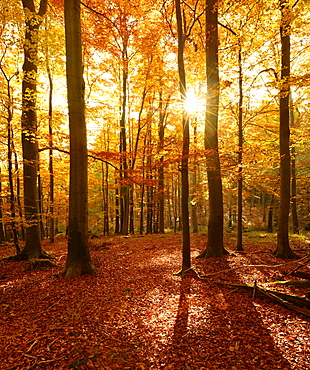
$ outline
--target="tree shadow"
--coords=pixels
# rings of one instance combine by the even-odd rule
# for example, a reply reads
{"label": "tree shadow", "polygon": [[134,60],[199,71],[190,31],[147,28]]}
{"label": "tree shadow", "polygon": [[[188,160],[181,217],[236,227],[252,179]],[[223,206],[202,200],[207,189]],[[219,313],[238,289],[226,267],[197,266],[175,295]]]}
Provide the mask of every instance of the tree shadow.
{"label": "tree shadow", "polygon": [[[191,275],[181,281],[178,307],[171,344],[167,349],[165,359],[161,359],[161,363],[166,365],[162,369],[175,369],[186,370],[200,369],[204,370],[209,369],[230,369],[235,370],[250,369],[275,369],[280,368],[288,370],[293,369],[281,351],[276,345],[254,304],[252,297],[248,293],[216,284],[213,279],[200,281]],[[234,275],[234,271],[229,271],[229,277],[238,280],[238,276]],[[222,269],[229,269],[229,265],[223,256],[222,262],[227,266]]]}

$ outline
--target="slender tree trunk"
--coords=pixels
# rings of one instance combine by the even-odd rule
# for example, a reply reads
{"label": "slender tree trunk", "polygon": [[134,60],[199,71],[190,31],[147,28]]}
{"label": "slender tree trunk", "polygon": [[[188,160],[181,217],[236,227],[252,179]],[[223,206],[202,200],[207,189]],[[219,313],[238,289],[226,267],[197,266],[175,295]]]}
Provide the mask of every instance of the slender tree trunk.
{"label": "slender tree trunk", "polygon": [[[191,203],[192,213],[191,211],[192,217],[192,229],[193,233],[198,233],[198,228],[197,207],[197,200],[195,199],[197,183],[197,169],[198,165],[195,160],[193,164],[192,179],[192,189],[193,189],[191,197]],[[194,127],[194,140],[195,148],[197,145],[197,125],[195,122]]]}
{"label": "slender tree trunk", "polygon": [[52,150],[53,144],[53,83],[52,76],[48,61],[49,55],[47,51],[47,71],[49,82],[49,113],[48,117],[49,135],[49,148],[50,146],[49,153],[49,217],[48,215],[49,223],[49,237],[51,242],[54,242],[55,230],[54,202],[54,177],[53,148]]}
{"label": "slender tree trunk", "polygon": [[290,75],[290,24],[291,12],[289,0],[280,0],[281,14],[281,25],[280,30],[282,55],[281,56],[281,80],[280,103],[280,201],[278,217],[277,248],[275,252],[276,256],[283,258],[292,258],[296,257],[290,247],[288,234],[289,224],[290,196],[290,132],[289,123],[290,119],[289,102],[290,85],[289,81]]}
{"label": "slender tree trunk", "polygon": [[12,116],[11,109],[8,118],[8,131],[7,129],[8,135],[8,175],[9,179],[10,197],[10,205],[11,221],[11,225],[13,236],[13,240],[15,248],[17,254],[21,252],[19,245],[18,238],[18,234],[16,224],[15,198],[14,189],[13,179],[12,166],[12,144],[11,131],[12,133],[11,124]]}
{"label": "slender tree trunk", "polygon": [[207,171],[209,195],[209,210],[208,233],[208,237],[206,249],[200,255],[200,257],[221,257],[225,252],[223,244],[223,199],[220,163],[218,148],[218,120],[219,98],[219,80],[218,57],[218,0],[205,1],[206,2],[206,33],[207,37],[206,46],[207,91],[208,89],[205,128],[205,145],[207,165]]}
{"label": "slender tree trunk", "polygon": [[243,149],[243,81],[242,60],[241,45],[241,41],[239,41],[238,66],[239,64],[239,101],[238,124],[238,141],[239,139],[238,148],[238,210],[237,233],[237,241],[236,250],[243,250],[242,240],[243,208],[243,175],[242,171]]}
{"label": "slender tree trunk", "polygon": [[12,150],[14,151],[15,163],[14,168],[15,166],[16,180],[16,196],[17,200],[18,212],[20,220],[21,237],[22,241],[25,241],[25,234],[23,216],[23,212],[21,200],[21,187],[20,183],[19,170],[18,159],[17,154],[15,150],[14,145],[13,130],[12,132]]}
{"label": "slender tree trunk", "polygon": [[127,153],[126,124],[127,95],[128,69],[127,44],[125,43],[123,51],[123,60],[122,95],[122,109],[120,123],[120,140],[121,164],[122,171],[121,182],[121,187],[120,191],[121,195],[121,232],[124,236],[128,234],[129,218],[129,196],[128,173]]}
{"label": "slender tree trunk", "polygon": [[[297,187],[296,166],[296,148],[295,143],[291,141],[291,189],[292,195],[291,193],[292,203],[292,213],[293,229],[293,233],[295,234],[299,234],[299,226],[297,208]],[[290,123],[291,127],[295,126],[295,121],[293,104],[291,96],[290,97]]]}
{"label": "slender tree trunk", "polygon": [[274,194],[271,195],[271,196],[269,208],[268,213],[268,223],[267,227],[268,233],[273,233],[273,220],[274,202]]}
{"label": "slender tree trunk", "polygon": [[[164,193],[164,184],[165,186],[164,177],[164,166],[163,168],[164,157],[165,156],[161,155],[160,160],[160,165],[158,171],[158,183],[159,205],[159,231],[160,233],[164,233],[164,198],[165,200]],[[163,150],[164,146],[164,125],[165,115],[163,111],[163,103],[162,90],[160,91],[159,100],[159,132],[158,130],[159,136],[159,150],[160,154]]]}
{"label": "slender tree trunk", "polygon": [[21,259],[27,257],[29,259],[43,257],[47,257],[47,254],[42,250],[38,218],[38,206],[37,202],[38,198],[37,177],[38,154],[37,135],[37,126],[36,101],[37,87],[38,31],[47,7],[47,0],[41,0],[38,14],[35,9],[35,5],[33,0],[22,0],[23,5],[26,16],[26,29],[24,49],[23,79],[22,84],[22,116],[21,120],[22,132],[23,165],[24,189],[24,202],[26,225],[26,242],[24,247],[20,254]]}
{"label": "slender tree trunk", "polygon": [[[13,138],[12,121],[13,117],[12,102],[11,90],[10,81],[15,75],[8,77],[1,65],[0,67],[6,81],[7,93],[7,102],[6,106],[7,116],[6,118],[7,122],[7,147],[8,171],[8,175],[10,194],[10,215],[11,219],[10,223],[12,231],[13,236],[13,240],[16,252],[16,254],[20,253],[20,249],[18,239],[18,234],[16,224],[16,219],[14,187],[13,179],[12,160],[12,153],[14,148],[13,143]],[[3,234],[3,241],[4,239],[4,231],[2,221],[2,202],[1,204],[1,223]]]}
{"label": "slender tree trunk", "polygon": [[291,165],[292,185],[291,183],[292,189],[292,213],[293,229],[293,233],[295,234],[299,234],[299,225],[297,209],[297,188],[296,167],[296,149],[294,145],[293,144],[291,151]]}
{"label": "slender tree trunk", "polygon": [[43,203],[43,197],[42,184],[40,172],[39,159],[39,155],[38,158],[38,177],[37,181],[38,187],[38,216],[40,228],[40,235],[43,240],[45,237],[45,233],[43,219],[43,208],[44,210]]}
{"label": "slender tree trunk", "polygon": [[84,274],[90,274],[96,272],[92,264],[89,251],[88,244],[88,175],[87,138],[86,133],[85,110],[84,91],[85,89],[83,77],[82,52],[80,13],[80,0],[72,0],[70,1],[65,1],[65,26],[66,48],[66,61],[67,83],[69,118],[70,142],[70,174],[69,197],[68,251],[68,253],[65,267],[63,273],[67,278],[71,278],[80,276]]}
{"label": "slender tree trunk", "polygon": [[[3,214],[3,199],[1,195],[0,197],[0,244],[3,244],[7,242],[4,229]],[[0,194],[2,194],[2,181],[1,168],[1,164],[0,166]]]}
{"label": "slender tree trunk", "polygon": [[115,182],[115,234],[119,234],[121,232],[120,225],[120,206],[121,208],[120,201],[120,193],[118,185],[119,183],[119,181],[116,177]]}
{"label": "slender tree trunk", "polygon": [[[181,171],[182,195],[181,194],[182,214],[182,221],[183,225],[182,232],[183,236],[182,257],[182,274],[191,267],[190,250],[190,235],[189,212],[189,176],[188,172],[189,144],[190,139],[189,128],[189,121],[187,113],[183,108],[182,118],[183,140],[182,150]],[[181,100],[185,103],[186,95],[186,79],[184,63],[184,49],[185,39],[183,33],[183,22],[180,3],[180,0],[175,0],[176,10],[176,14],[178,34],[178,64],[179,80]]]}

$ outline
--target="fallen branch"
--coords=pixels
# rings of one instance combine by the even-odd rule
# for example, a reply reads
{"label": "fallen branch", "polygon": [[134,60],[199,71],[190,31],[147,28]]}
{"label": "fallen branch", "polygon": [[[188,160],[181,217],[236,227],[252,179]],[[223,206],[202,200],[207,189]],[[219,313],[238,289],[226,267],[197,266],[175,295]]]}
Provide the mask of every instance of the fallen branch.
{"label": "fallen branch", "polygon": [[[296,273],[296,271],[310,263],[310,259],[309,257],[306,261],[299,266],[294,269],[294,270],[284,276],[295,274],[293,273]],[[304,256],[303,260],[305,258]]]}
{"label": "fallen branch", "polygon": [[286,293],[277,292],[266,289],[257,285],[237,284],[221,282],[217,282],[217,284],[227,285],[237,287],[244,288],[258,292],[272,300],[284,306],[289,309],[302,314],[310,318],[310,310],[305,310],[299,307],[310,307],[310,300],[299,296],[284,294]]}
{"label": "fallen branch", "polygon": [[265,295],[271,299],[281,304],[287,308],[296,312],[299,313],[303,314],[305,316],[310,317],[310,311],[297,307],[293,304],[281,298],[275,293],[271,293],[263,289],[264,288],[257,287],[258,291]]}
{"label": "fallen branch", "polygon": [[270,285],[273,285],[277,284],[282,285],[301,287],[306,288],[310,287],[310,280],[288,280],[284,281],[277,281],[269,283],[266,284]]}

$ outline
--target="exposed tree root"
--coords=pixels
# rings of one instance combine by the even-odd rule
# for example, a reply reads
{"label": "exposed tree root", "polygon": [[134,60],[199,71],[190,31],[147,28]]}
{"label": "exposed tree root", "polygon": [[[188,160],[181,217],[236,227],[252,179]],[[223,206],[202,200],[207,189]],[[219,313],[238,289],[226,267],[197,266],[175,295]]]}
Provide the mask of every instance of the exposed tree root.
{"label": "exposed tree root", "polygon": [[183,280],[183,278],[184,278],[186,274],[190,272],[194,274],[194,277],[199,278],[200,278],[199,274],[198,273],[193,266],[185,270],[182,270],[182,269],[177,272],[173,273],[173,275],[177,276],[181,276]]}
{"label": "exposed tree root", "polygon": [[46,267],[56,267],[60,268],[60,266],[59,266],[54,263],[50,261],[50,259],[35,258],[30,260],[27,266],[24,271],[28,271],[36,269],[43,269]]}
{"label": "exposed tree root", "polygon": [[43,251],[37,255],[31,256],[33,255],[29,255],[29,253],[24,251],[21,251],[21,252],[15,255],[10,256],[2,258],[1,260],[12,260],[19,261],[37,259],[55,259],[55,257],[54,257],[47,252]]}
{"label": "exposed tree root", "polygon": [[273,252],[273,253],[276,257],[284,259],[300,259],[301,257],[291,250],[283,252],[276,251]]}
{"label": "exposed tree root", "polygon": [[207,248],[202,251],[196,258],[203,258],[207,259],[213,257],[217,258],[218,257],[220,258],[224,256],[225,255],[229,254],[233,254],[234,253],[230,252],[224,248],[222,252],[221,251],[217,251],[217,253],[216,253],[207,247]]}

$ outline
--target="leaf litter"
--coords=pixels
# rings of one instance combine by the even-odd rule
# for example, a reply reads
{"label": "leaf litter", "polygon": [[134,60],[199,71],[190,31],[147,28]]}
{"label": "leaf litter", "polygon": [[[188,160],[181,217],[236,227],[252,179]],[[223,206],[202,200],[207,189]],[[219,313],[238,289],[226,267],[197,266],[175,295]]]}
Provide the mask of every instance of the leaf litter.
{"label": "leaf litter", "polygon": [[[272,254],[273,244],[264,239],[258,242],[248,238],[244,245],[245,253],[234,252],[221,258],[211,258],[204,260],[195,258],[204,247],[206,235],[192,235],[192,263],[195,271],[189,271],[184,279],[172,274],[181,268],[181,235],[168,234],[164,235],[131,236],[125,239],[119,236],[97,238],[90,241],[92,257],[98,271],[96,275],[67,280],[60,274],[61,269],[49,268],[24,272],[27,262],[0,261],[0,357],[1,369],[123,369],[225,370],[262,369],[305,370],[310,368],[310,319],[251,292],[228,284],[265,284],[280,280],[301,264],[298,260],[290,261],[278,259]],[[67,243],[63,236],[53,244],[45,240],[44,247],[58,259],[58,265],[64,265]],[[302,295],[307,291],[301,287],[281,286],[281,292]],[[5,257],[13,253],[13,246],[2,246],[0,257]],[[231,234],[225,240],[226,247],[233,252],[235,240]],[[303,258],[310,253],[305,249],[300,254]],[[309,265],[305,265],[302,271],[309,273]]]}

